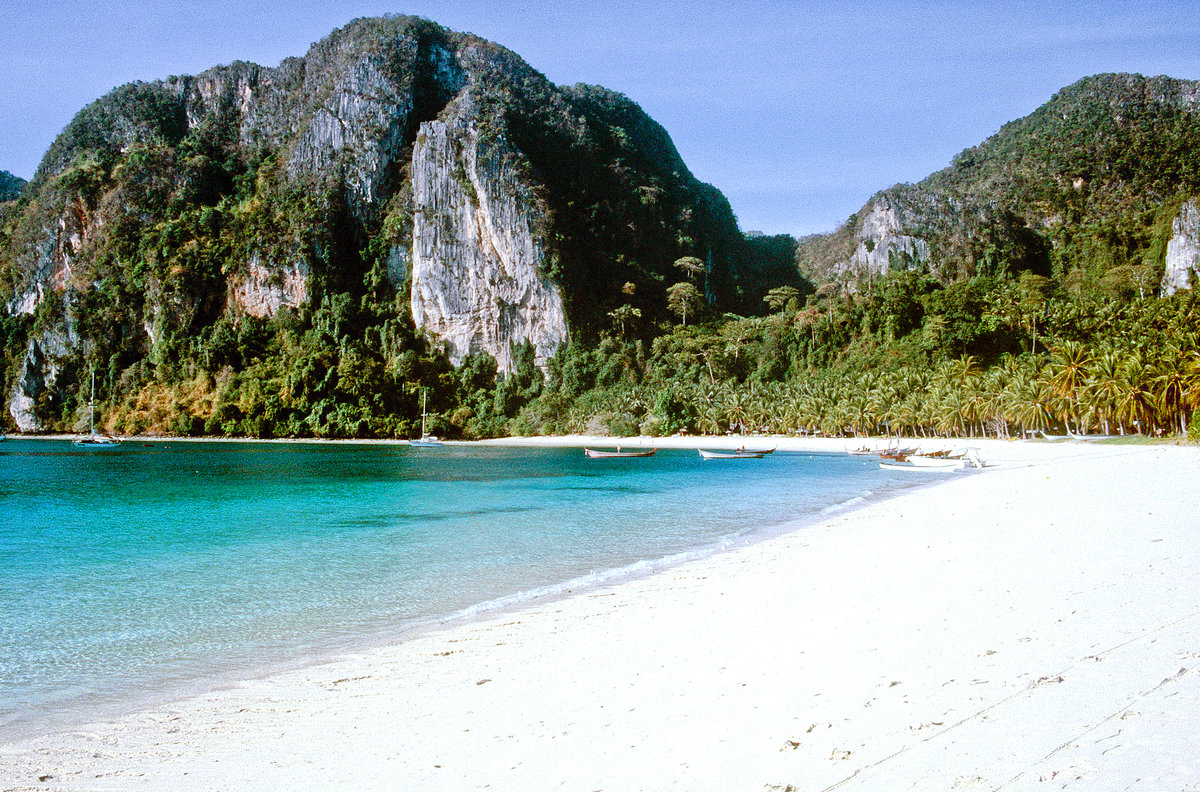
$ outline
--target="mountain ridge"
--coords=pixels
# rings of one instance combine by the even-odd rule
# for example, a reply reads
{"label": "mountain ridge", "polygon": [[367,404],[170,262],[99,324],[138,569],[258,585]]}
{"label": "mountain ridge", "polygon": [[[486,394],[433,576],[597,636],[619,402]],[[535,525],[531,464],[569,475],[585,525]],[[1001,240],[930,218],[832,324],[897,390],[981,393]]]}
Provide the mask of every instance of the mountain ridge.
{"label": "mountain ridge", "polygon": [[1031,114],[1007,123],[986,140],[957,154],[949,165],[914,184],[898,184],[877,193],[849,221],[831,233],[804,238],[797,259],[802,271],[819,280],[856,280],[886,270],[889,257],[902,267],[924,266],[943,282],[1009,267],[1075,281],[1077,289],[1096,284],[1110,268],[1162,263],[1164,231],[1185,199],[1200,193],[1200,82],[1126,74],[1100,74],[1086,77],[1060,90]]}

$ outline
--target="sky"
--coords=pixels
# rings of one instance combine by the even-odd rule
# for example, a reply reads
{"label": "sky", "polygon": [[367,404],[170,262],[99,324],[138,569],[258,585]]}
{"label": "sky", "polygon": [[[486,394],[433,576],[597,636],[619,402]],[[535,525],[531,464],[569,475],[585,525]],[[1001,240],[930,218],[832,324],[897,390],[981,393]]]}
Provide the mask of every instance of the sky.
{"label": "sky", "polygon": [[626,94],[666,128],[693,174],[724,192],[745,231],[802,235],[832,230],[878,191],[898,182],[917,181],[948,164],[955,153],[986,140],[1005,123],[1030,113],[1060,89],[1087,75],[1120,71],[1200,80],[1200,1],[1115,2],[1042,0],[877,2],[751,0],[693,3],[680,0],[561,0],[557,2],[506,2],[502,0],[344,0],[338,3],[315,0],[118,0],[0,0],[0,167],[28,180],[53,139],[82,107],[121,84],[193,73],[238,59],[273,67],[355,18],[393,13],[414,14],[504,45],[557,84],[594,83]]}

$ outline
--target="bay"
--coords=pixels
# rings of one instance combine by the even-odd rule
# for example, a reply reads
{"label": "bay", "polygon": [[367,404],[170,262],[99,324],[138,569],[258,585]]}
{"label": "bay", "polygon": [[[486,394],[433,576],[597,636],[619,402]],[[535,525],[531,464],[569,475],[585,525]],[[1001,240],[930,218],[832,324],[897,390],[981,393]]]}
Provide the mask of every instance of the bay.
{"label": "bay", "polygon": [[701,461],[694,450],[661,450],[653,458],[590,460],[579,449],[456,445],[424,450],[403,445],[329,443],[127,442],[116,452],[79,451],[66,441],[11,439],[0,446],[0,739],[79,723],[257,675],[387,643],[449,620],[467,618],[627,577],[750,541],[857,498],[879,496],[902,484],[871,461],[849,456],[778,452],[759,460]]}

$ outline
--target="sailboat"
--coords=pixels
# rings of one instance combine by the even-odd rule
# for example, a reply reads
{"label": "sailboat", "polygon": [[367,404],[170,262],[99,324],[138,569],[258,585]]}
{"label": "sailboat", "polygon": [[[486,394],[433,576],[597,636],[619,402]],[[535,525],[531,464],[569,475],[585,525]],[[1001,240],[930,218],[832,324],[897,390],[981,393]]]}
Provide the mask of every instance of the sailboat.
{"label": "sailboat", "polygon": [[91,380],[91,393],[89,401],[89,435],[74,441],[73,445],[80,448],[94,450],[113,449],[119,447],[120,443],[117,439],[95,433],[94,420],[94,405],[95,375],[93,370]]}
{"label": "sailboat", "polygon": [[438,447],[444,444],[435,436],[430,435],[426,433],[426,420],[427,414],[426,410],[427,400],[427,389],[422,389],[422,419],[421,436],[419,440],[410,440],[408,445],[419,447]]}

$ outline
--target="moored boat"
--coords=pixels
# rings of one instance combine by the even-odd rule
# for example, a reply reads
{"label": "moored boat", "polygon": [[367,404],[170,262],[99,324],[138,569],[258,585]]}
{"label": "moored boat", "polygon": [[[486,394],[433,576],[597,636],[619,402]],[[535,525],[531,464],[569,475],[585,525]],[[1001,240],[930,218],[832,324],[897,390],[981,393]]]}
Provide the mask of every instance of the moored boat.
{"label": "moored boat", "polygon": [[919,461],[911,457],[904,461],[880,461],[880,468],[891,470],[905,470],[923,472],[952,472],[963,467],[962,460],[925,459]]}
{"label": "moored boat", "polygon": [[891,448],[878,452],[881,459],[888,460],[894,460],[901,461],[918,451],[917,447],[901,448]]}
{"label": "moored boat", "polygon": [[75,447],[87,450],[110,450],[120,447],[120,441],[114,438],[96,433],[94,425],[94,403],[95,377],[93,371],[91,379],[91,393],[89,401],[89,435],[72,442]]}
{"label": "moored boat", "polygon": [[645,449],[623,450],[619,444],[615,450],[605,449],[598,449],[584,448],[585,454],[590,458],[626,458],[647,457],[654,456],[657,450],[656,448]]}
{"label": "moored boat", "polygon": [[724,450],[715,451],[711,450],[697,449],[700,456],[703,460],[720,459],[743,459],[762,458],[764,454],[770,452],[760,451],[736,450],[722,451]]}
{"label": "moored boat", "polygon": [[900,459],[880,461],[881,469],[933,472],[950,472],[969,468],[982,469],[986,464],[978,457],[977,449],[970,448],[954,452],[945,451],[937,455],[929,454],[922,455],[918,454],[909,455]]}
{"label": "moored boat", "polygon": [[965,466],[964,460],[960,458],[934,454],[929,454],[925,455],[909,455],[905,461],[915,467],[948,467],[952,468]]}
{"label": "moored boat", "polygon": [[422,433],[419,439],[409,441],[409,446],[420,447],[439,447],[444,445],[437,436],[426,434],[426,421],[427,389],[422,391],[422,423],[421,427]]}
{"label": "moored boat", "polygon": [[101,450],[118,448],[121,444],[119,440],[104,435],[94,434],[73,441],[73,446],[84,449],[91,450]]}

